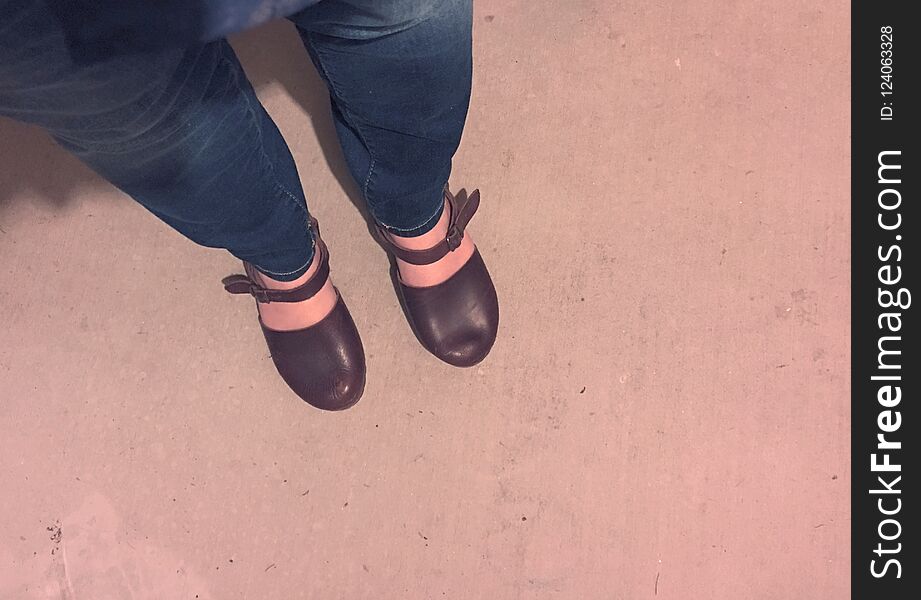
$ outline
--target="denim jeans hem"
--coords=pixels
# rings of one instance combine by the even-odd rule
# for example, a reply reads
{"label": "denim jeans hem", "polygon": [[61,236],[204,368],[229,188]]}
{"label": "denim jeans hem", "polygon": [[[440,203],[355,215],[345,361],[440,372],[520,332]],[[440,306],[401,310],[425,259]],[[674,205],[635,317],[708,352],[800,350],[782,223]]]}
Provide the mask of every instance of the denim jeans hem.
{"label": "denim jeans hem", "polygon": [[310,246],[307,258],[300,266],[293,270],[289,271],[274,271],[253,263],[253,266],[261,273],[277,281],[292,281],[302,276],[308,270],[312,263],[315,255],[316,247],[316,240],[311,228],[310,235]]}
{"label": "denim jeans hem", "polygon": [[419,225],[407,228],[397,227],[378,221],[381,227],[393,234],[402,237],[418,237],[427,233],[433,229],[437,225],[445,206],[444,197],[444,187],[441,187],[439,193],[441,199],[434,213]]}

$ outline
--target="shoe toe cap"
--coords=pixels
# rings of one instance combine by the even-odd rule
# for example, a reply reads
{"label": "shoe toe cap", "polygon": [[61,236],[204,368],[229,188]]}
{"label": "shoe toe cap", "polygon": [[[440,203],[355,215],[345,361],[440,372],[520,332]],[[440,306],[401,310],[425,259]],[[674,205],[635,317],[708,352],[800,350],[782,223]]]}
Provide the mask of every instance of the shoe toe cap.
{"label": "shoe toe cap", "polygon": [[454,366],[461,367],[471,367],[481,362],[489,353],[495,340],[495,333],[486,328],[480,328],[464,332],[453,337],[449,340],[444,340],[434,352],[440,359]]}
{"label": "shoe toe cap", "polygon": [[359,335],[344,303],[340,301],[329,315],[319,323],[303,330],[288,332],[279,332],[263,329],[276,369],[291,389],[304,401],[317,408],[330,411],[344,410],[358,402],[364,390],[366,371],[363,347]]}
{"label": "shoe toe cap", "polygon": [[316,382],[308,388],[302,387],[296,391],[304,401],[321,410],[334,411],[345,410],[358,402],[362,395],[365,385],[365,375],[363,370],[341,370],[332,374],[321,382]]}

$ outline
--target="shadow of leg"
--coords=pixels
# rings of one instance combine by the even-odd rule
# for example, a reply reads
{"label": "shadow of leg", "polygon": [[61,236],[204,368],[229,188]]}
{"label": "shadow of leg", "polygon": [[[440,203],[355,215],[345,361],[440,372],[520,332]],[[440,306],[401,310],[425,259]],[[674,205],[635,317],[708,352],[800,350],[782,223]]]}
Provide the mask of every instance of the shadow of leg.
{"label": "shadow of leg", "polygon": [[250,81],[257,90],[278,81],[308,115],[315,130],[327,165],[350,200],[368,224],[370,233],[373,229],[373,223],[359,189],[351,175],[342,152],[331,116],[329,96],[326,85],[317,73],[306,52],[294,26],[287,21],[279,20],[232,37],[232,44],[245,68]]}
{"label": "shadow of leg", "polygon": [[36,201],[55,208],[63,208],[72,197],[74,190],[79,187],[108,186],[105,182],[77,159],[55,143],[46,132],[37,127],[0,117],[0,212],[18,198],[28,196],[28,201]]}

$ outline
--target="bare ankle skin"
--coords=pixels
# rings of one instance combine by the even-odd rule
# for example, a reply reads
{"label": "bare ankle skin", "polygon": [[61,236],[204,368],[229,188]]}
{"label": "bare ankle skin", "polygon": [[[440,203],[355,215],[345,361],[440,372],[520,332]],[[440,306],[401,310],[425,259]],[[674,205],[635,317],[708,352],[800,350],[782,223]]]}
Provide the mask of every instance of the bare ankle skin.
{"label": "bare ankle skin", "polygon": [[[329,277],[323,287],[316,295],[302,302],[291,303],[275,302],[266,304],[258,303],[258,308],[263,324],[270,329],[281,331],[299,330],[316,324],[328,315],[334,307],[338,298],[337,293]],[[310,279],[319,267],[318,252],[308,270],[296,280],[288,282],[276,281],[261,273],[257,273],[260,280],[256,282],[269,289],[291,289],[301,285]]]}
{"label": "bare ankle skin", "polygon": [[[427,265],[413,265],[397,258],[396,260],[402,282],[406,285],[413,287],[429,287],[442,283],[451,277],[464,266],[473,254],[476,246],[466,231],[460,246],[435,263]],[[409,250],[417,250],[426,249],[434,246],[446,236],[449,218],[449,213],[445,209],[435,227],[421,236],[405,238],[391,234],[387,234],[396,245]]]}

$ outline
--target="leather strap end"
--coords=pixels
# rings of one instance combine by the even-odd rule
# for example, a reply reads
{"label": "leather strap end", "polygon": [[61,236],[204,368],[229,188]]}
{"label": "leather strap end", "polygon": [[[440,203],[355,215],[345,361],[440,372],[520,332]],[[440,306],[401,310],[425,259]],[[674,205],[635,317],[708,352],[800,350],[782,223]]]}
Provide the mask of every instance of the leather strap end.
{"label": "leather strap end", "polygon": [[251,292],[252,281],[245,275],[236,274],[227,277],[222,280],[222,283],[226,291],[232,294],[250,294]]}
{"label": "leather strap end", "polygon": [[425,265],[434,263],[459,247],[464,236],[464,230],[479,206],[480,198],[479,189],[468,196],[463,190],[456,195],[451,195],[446,187],[444,196],[446,207],[450,212],[447,234],[445,238],[433,247],[423,250],[407,250],[396,245],[390,238],[387,231],[381,226],[377,227],[378,234],[386,249],[402,261],[416,265]]}

